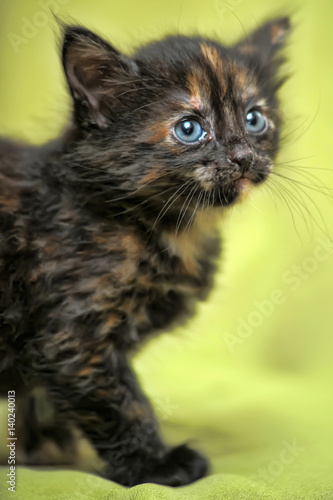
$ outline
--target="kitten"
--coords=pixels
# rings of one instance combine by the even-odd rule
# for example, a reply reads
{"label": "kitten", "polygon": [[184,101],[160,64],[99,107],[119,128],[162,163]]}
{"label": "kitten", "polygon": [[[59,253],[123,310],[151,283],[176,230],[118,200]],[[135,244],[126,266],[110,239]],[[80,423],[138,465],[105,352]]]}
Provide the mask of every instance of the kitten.
{"label": "kitten", "polygon": [[220,251],[220,240],[215,228],[219,216],[253,186],[262,184],[270,173],[279,144],[280,118],[276,93],[283,80],[276,75],[283,58],[279,54],[290,27],[286,18],[269,22],[235,46],[225,47],[214,41],[199,37],[171,36],[141,48],[131,57],[125,56],[95,34],[82,27],[68,26],[64,28],[62,61],[74,107],[73,120],[62,137],[41,147],[19,144],[4,139],[0,140],[0,381],[3,392],[14,390],[25,397],[18,413],[18,439],[21,461],[27,464],[53,464],[74,461],[78,434],[92,444],[101,462],[100,474],[124,485],[152,482],[175,486],[190,483],[205,475],[208,469],[206,458],[186,445],[169,448],[161,439],[152,408],[140,388],[127,359],[148,336],[172,327],[193,314],[195,301],[205,299],[212,286],[215,264]]}

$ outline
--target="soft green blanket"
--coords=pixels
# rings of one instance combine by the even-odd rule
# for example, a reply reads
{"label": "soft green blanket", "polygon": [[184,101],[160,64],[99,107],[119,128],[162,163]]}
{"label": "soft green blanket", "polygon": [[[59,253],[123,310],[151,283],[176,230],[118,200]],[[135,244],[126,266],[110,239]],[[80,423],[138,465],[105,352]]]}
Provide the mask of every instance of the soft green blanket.
{"label": "soft green blanket", "polygon": [[[273,373],[269,370],[257,372],[243,370],[221,369],[217,354],[192,349],[190,353],[191,363],[181,364],[182,355],[173,344],[174,354],[172,379],[184,377],[178,394],[174,390],[172,402],[168,397],[154,400],[166,435],[173,441],[193,437],[193,444],[204,450],[212,461],[212,475],[190,486],[175,489],[153,485],[142,485],[128,489],[86,473],[74,471],[34,470],[20,468],[16,469],[16,494],[6,490],[8,468],[2,468],[0,474],[1,499],[16,498],[20,500],[129,499],[145,500],[166,499],[254,499],[285,499],[310,500],[333,499],[333,438],[332,411],[333,395],[329,379],[315,380],[305,375]],[[6,420],[4,406],[2,421]],[[194,382],[197,371],[201,374]],[[180,343],[184,348],[184,339],[180,339]],[[5,436],[4,427],[2,444]],[[222,372],[223,377],[217,375]]]}

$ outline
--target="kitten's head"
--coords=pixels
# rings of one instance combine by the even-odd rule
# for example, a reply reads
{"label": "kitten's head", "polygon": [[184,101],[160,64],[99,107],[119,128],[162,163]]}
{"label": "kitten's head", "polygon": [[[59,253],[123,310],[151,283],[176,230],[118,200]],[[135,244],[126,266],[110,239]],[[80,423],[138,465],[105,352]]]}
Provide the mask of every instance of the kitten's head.
{"label": "kitten's head", "polygon": [[131,58],[122,54],[92,32],[80,27],[66,27],[63,50],[63,64],[74,103],[75,121],[81,137],[75,146],[75,165],[78,178],[91,181],[90,190],[93,199],[96,192],[105,201],[122,198],[154,213],[168,203],[168,217],[172,219],[183,209],[185,222],[195,209],[205,204],[229,206],[248,188],[265,180],[269,174],[278,148],[280,123],[276,92],[282,81],[277,75],[282,59],[279,53],[289,29],[289,21],[284,18],[266,24],[235,46],[225,47],[214,41],[197,37],[173,36],[151,43],[137,51]]}

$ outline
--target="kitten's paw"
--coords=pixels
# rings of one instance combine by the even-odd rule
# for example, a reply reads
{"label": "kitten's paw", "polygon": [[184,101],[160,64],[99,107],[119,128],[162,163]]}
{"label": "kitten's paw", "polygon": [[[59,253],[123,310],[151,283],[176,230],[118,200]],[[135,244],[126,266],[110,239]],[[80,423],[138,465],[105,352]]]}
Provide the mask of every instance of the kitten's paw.
{"label": "kitten's paw", "polygon": [[184,444],[177,447],[173,448],[167,452],[162,463],[158,464],[153,471],[144,478],[142,482],[149,482],[171,486],[182,486],[193,482],[203,477],[208,473],[209,463],[200,453]]}

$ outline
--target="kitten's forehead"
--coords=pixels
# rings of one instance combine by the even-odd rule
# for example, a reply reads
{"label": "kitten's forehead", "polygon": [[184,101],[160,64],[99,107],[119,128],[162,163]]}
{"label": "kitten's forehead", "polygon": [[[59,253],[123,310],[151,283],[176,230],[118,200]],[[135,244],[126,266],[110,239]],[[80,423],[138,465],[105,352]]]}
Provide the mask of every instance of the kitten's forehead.
{"label": "kitten's forehead", "polygon": [[227,100],[234,99],[247,101],[246,100],[257,97],[258,89],[252,73],[244,60],[244,56],[229,48],[223,46],[212,40],[200,38],[170,37],[147,46],[137,54],[138,58],[144,60],[161,75],[166,70],[166,81],[169,80],[172,93],[176,88],[186,90],[190,95],[191,105],[196,109],[209,106],[215,110],[221,103],[225,106]]}
{"label": "kitten's forehead", "polygon": [[223,50],[219,50],[217,46],[213,45],[206,41],[202,41],[198,47],[197,64],[190,68],[187,79],[188,87],[191,93],[191,98],[194,102],[200,99],[206,100],[209,99],[214,109],[221,101],[225,104],[228,99],[246,100],[257,96],[258,89],[249,70],[243,65],[229,55],[227,51]]}

